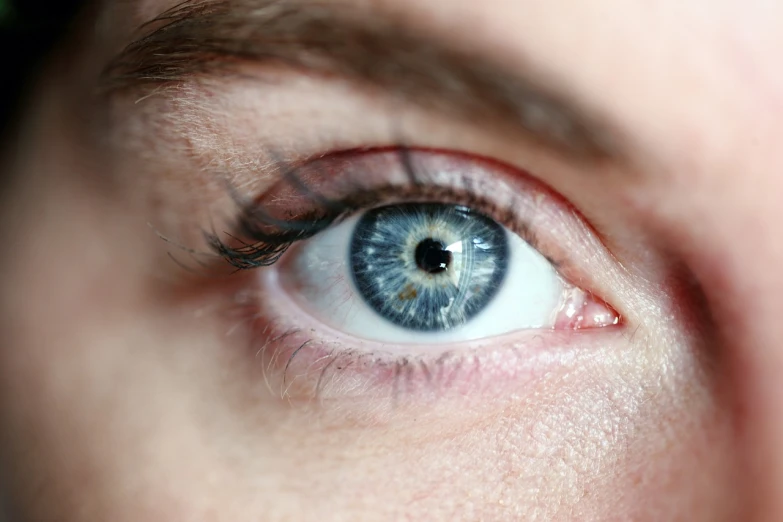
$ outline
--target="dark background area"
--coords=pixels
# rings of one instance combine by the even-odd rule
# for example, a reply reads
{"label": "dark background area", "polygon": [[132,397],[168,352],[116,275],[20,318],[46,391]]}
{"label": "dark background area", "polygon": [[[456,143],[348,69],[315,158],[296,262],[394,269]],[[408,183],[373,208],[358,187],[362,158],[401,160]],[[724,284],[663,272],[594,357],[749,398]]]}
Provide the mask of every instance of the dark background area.
{"label": "dark background area", "polygon": [[5,135],[15,120],[22,100],[47,54],[68,29],[79,9],[84,4],[84,0],[0,0],[0,45],[2,45],[2,57],[0,91],[0,133]]}

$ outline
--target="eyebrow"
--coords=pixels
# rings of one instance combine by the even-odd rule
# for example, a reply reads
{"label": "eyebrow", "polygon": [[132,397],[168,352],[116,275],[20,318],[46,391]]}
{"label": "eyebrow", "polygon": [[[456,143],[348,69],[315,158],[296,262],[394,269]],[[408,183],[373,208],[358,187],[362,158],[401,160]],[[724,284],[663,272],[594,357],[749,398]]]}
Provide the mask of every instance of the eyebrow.
{"label": "eyebrow", "polygon": [[614,155],[610,127],[575,102],[542,85],[528,72],[511,71],[491,59],[427,33],[424,29],[388,14],[373,12],[365,7],[300,0],[186,0],[139,28],[140,36],[109,63],[102,77],[102,86],[108,90],[175,83],[203,76],[228,77],[233,73],[246,75],[242,66],[248,63],[289,67],[327,76],[335,76],[384,89],[427,108],[472,122],[501,122],[559,150],[578,155],[603,158]]}

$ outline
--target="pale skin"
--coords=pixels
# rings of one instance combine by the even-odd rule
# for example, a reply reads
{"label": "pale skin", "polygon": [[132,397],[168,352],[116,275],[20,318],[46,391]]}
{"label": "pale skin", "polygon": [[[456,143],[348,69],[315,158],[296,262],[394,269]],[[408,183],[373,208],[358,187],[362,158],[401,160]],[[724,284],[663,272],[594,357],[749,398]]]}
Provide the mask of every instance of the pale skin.
{"label": "pale skin", "polygon": [[[11,520],[104,521],[391,520],[783,520],[783,321],[783,241],[780,237],[783,116],[783,4],[750,0],[627,2],[494,0],[362,1],[377,17],[391,11],[440,41],[457,41],[511,69],[524,68],[609,123],[617,156],[601,163],[558,154],[527,137],[437,115],[350,82],[283,71],[274,83],[249,79],[187,84],[175,92],[108,98],[95,94],[96,73],[129,41],[135,28],[177,3],[155,0],[108,1],[79,28],[84,43],[60,50],[62,67],[50,67],[22,119],[18,141],[4,152],[13,182],[3,196],[0,332],[0,490]],[[516,332],[466,350],[476,361],[495,353],[505,362],[501,372],[488,363],[451,386],[412,384],[397,390],[371,385],[352,388],[335,377],[314,397],[312,376],[303,371],[295,387],[281,387],[282,373],[252,340],[254,330],[234,314],[237,293],[259,283],[254,271],[214,279],[170,260],[190,258],[179,245],[203,251],[200,230],[231,211],[222,184],[210,178],[216,164],[251,193],[262,193],[274,180],[253,164],[265,144],[302,147],[309,153],[391,144],[402,127],[407,145],[486,156],[530,173],[572,203],[584,223],[548,239],[581,263],[579,280],[623,315],[620,328],[582,332]]]}

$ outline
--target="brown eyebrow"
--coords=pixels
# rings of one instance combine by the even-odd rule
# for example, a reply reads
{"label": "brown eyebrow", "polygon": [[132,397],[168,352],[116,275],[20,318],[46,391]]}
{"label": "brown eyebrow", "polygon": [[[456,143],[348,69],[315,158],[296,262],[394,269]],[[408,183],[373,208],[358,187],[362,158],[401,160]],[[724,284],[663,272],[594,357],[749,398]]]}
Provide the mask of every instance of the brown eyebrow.
{"label": "brown eyebrow", "polygon": [[429,108],[474,122],[503,122],[561,150],[601,158],[612,156],[608,128],[576,105],[537,84],[530,78],[509,71],[488,59],[435,38],[390,15],[373,13],[364,8],[302,0],[186,0],[140,28],[141,37],[125,48],[105,69],[101,84],[111,90],[134,86],[166,84],[204,75],[229,75],[248,62],[291,67],[326,75],[334,75],[386,89]]}

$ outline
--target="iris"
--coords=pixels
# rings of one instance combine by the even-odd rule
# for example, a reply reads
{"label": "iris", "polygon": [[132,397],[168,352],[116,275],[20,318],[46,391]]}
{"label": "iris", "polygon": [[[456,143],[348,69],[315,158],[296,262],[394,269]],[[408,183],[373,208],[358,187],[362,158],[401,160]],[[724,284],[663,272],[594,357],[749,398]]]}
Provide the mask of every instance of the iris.
{"label": "iris", "polygon": [[445,331],[463,325],[485,308],[500,288],[508,268],[509,249],[505,229],[494,221],[463,206],[431,203],[409,203],[376,208],[365,213],[356,225],[350,244],[350,269],[359,295],[382,317],[403,328],[427,332]]}

